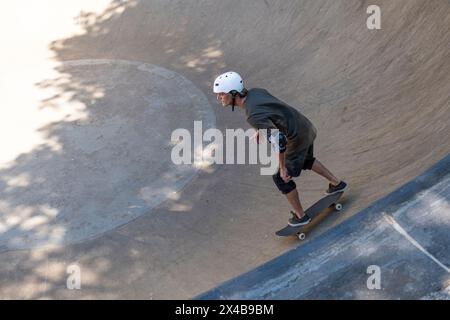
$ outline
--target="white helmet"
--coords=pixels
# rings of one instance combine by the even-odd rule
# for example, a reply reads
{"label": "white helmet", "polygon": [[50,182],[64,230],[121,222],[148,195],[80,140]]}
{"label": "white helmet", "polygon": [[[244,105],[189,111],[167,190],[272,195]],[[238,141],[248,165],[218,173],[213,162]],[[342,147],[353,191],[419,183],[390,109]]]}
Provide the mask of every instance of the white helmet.
{"label": "white helmet", "polygon": [[243,91],[244,87],[243,79],[242,78],[238,73],[230,71],[218,76],[214,82],[214,93],[229,93],[233,91],[238,91],[236,92],[240,93]]}

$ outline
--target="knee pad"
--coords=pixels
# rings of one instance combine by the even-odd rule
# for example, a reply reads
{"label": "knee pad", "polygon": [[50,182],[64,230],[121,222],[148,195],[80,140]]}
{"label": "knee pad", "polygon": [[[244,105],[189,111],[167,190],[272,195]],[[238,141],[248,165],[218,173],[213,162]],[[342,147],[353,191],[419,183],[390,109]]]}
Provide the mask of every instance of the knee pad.
{"label": "knee pad", "polygon": [[273,180],[277,187],[281,192],[283,194],[287,194],[291,192],[295,189],[296,189],[296,185],[294,181],[292,180],[290,180],[287,184],[281,177],[279,171],[277,173],[272,176]]}

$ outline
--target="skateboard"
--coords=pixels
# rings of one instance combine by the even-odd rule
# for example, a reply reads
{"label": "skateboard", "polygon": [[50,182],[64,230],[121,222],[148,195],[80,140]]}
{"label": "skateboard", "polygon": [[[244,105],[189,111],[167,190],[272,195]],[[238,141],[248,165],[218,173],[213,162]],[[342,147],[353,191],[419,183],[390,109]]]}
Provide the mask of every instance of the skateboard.
{"label": "skateboard", "polygon": [[310,207],[304,212],[311,218],[311,222],[306,225],[297,227],[293,227],[289,225],[280,230],[276,232],[276,235],[282,237],[292,236],[296,235],[300,240],[304,240],[306,238],[305,229],[309,227],[313,222],[316,217],[321,213],[328,208],[333,207],[337,211],[341,211],[343,208],[342,204],[338,202],[344,192],[340,192],[335,194],[325,196]]}

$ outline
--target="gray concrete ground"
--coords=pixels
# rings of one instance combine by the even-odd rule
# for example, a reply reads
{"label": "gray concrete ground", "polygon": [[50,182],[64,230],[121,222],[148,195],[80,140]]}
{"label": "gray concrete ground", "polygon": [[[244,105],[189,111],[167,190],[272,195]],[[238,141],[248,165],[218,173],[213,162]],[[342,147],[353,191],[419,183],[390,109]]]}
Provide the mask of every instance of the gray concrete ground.
{"label": "gray concrete ground", "polygon": [[[272,178],[259,175],[259,165],[215,165],[208,167],[174,167],[170,160],[171,133],[174,128],[192,129],[194,120],[203,121],[204,128],[248,128],[243,112],[220,108],[210,90],[214,77],[225,70],[240,71],[249,87],[264,87],[302,112],[318,127],[315,155],[337,175],[350,183],[351,188],[345,197],[345,212],[325,219],[311,234],[310,241],[341,223],[422,173],[450,152],[446,138],[450,135],[450,63],[449,48],[450,3],[444,0],[359,1],[355,0],[282,1],[271,0],[248,3],[237,1],[132,0],[66,1],[47,0],[34,3],[19,1],[3,4],[0,16],[1,53],[0,164],[0,298],[37,299],[104,299],[115,298],[160,299],[191,298],[289,251],[299,243],[294,239],[278,239],[273,233],[287,222],[290,207],[273,185]],[[319,199],[328,183],[308,171],[297,180],[304,207]],[[397,232],[398,244],[386,243],[389,250],[411,250],[411,256],[422,266],[438,270],[436,264],[416,251],[415,247]],[[382,30],[368,30],[366,24],[368,4],[380,5],[382,12]],[[68,266],[80,266],[82,290],[67,290]],[[393,288],[382,297],[400,298],[413,296]],[[380,237],[393,227],[386,220],[375,229]],[[402,277],[411,270],[401,263],[396,270]],[[421,298],[436,292],[437,282],[432,291],[420,290]],[[415,220],[401,226],[414,228]]]}
{"label": "gray concrete ground", "polygon": [[450,240],[448,233],[450,226],[450,154],[434,167],[413,181],[407,184],[322,236],[279,257],[254,270],[200,296],[201,299],[448,299],[448,287],[450,283],[450,256],[449,252]]}
{"label": "gray concrete ground", "polygon": [[[91,100],[88,94],[80,94],[75,98],[88,106],[89,116],[52,123],[44,129],[52,135],[57,135],[59,144],[65,147],[63,152],[51,152],[48,147],[42,145],[34,150],[31,155],[21,155],[2,173],[11,180],[17,180],[24,176],[25,185],[8,185],[2,194],[5,202],[2,213],[4,231],[0,236],[0,247],[10,250],[52,245],[65,245],[94,237],[132,221],[174,195],[193,179],[198,169],[192,165],[178,165],[170,161],[173,144],[170,138],[173,131],[179,128],[191,129],[194,121],[201,121],[205,130],[215,126],[215,116],[205,96],[189,81],[176,73],[148,64],[119,60],[76,60],[62,63],[61,69],[71,75],[70,83],[64,83],[64,93],[70,92],[74,86],[94,87],[101,82],[104,91],[93,93],[107,98],[99,101]],[[56,108],[67,105],[65,98],[59,94],[46,100],[43,108]],[[167,94],[176,90],[176,95]],[[54,83],[63,81],[57,78]],[[21,204],[28,204],[26,209]]]}

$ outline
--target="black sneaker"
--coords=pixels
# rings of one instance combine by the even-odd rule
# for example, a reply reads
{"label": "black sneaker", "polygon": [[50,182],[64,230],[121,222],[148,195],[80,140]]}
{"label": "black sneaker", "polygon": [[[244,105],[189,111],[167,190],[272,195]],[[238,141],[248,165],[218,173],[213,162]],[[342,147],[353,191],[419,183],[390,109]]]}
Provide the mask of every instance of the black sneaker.
{"label": "black sneaker", "polygon": [[306,225],[311,222],[311,219],[306,213],[300,220],[295,213],[291,212],[291,213],[293,216],[294,217],[290,218],[288,224],[292,227],[297,227],[301,226]]}
{"label": "black sneaker", "polygon": [[344,192],[347,188],[347,183],[343,181],[342,181],[336,186],[332,186],[334,185],[329,184],[329,188],[326,190],[325,194],[328,195],[337,194],[335,193]]}

